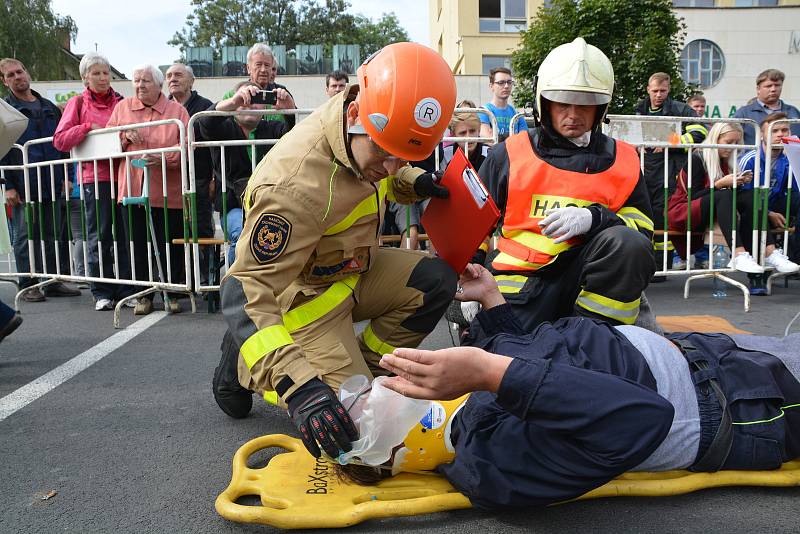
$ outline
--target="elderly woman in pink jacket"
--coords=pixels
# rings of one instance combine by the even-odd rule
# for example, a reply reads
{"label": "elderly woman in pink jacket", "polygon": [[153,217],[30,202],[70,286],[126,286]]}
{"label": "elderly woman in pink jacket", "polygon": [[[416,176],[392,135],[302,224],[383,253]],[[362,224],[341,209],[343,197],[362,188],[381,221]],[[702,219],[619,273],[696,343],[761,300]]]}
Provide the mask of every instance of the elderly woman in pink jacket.
{"label": "elderly woman in pink jacket", "polygon": [[[163,190],[162,155],[158,153],[137,156],[133,159],[145,159],[149,172],[149,197],[155,232],[154,238],[161,253],[164,276],[168,278],[164,238],[164,227],[168,225],[170,239],[183,236],[181,157],[180,151],[164,152],[166,172],[166,191]],[[133,69],[133,83],[135,96],[125,99],[116,106],[108,122],[109,127],[144,123],[176,118],[186,126],[190,116],[181,104],[166,98],[162,91],[164,76],[162,72],[152,65],[143,65]],[[179,146],[180,136],[178,127],[174,124],[164,124],[156,126],[130,129],[120,133],[123,151],[137,151]],[[122,219],[133,242],[135,276],[137,280],[148,280],[149,276],[146,234],[148,226],[145,209],[141,206],[133,206],[131,220],[125,215]],[[144,176],[144,169],[131,165],[127,167],[123,159],[118,168],[117,186],[119,193],[118,198],[142,196]],[[169,245],[171,273],[168,280],[172,283],[185,283],[183,246]],[[152,294],[138,299],[135,309],[136,315],[146,315],[152,311]],[[175,313],[180,311],[179,303],[171,297],[168,311]],[[163,210],[165,196],[167,211],[166,218]],[[158,278],[154,267],[154,280]]]}
{"label": "elderly woman in pink jacket", "polygon": [[[107,160],[98,160],[95,174],[95,163],[90,161],[82,163],[78,176],[83,192],[86,209],[88,275],[93,277],[114,278],[117,273],[120,279],[130,279],[130,265],[123,233],[121,227],[117,228],[118,264],[115,269],[114,258],[114,235],[112,222],[115,218],[118,224],[122,220],[121,211],[116,202],[112,200],[112,179],[114,170]],[[54,135],[53,144],[59,151],[68,152],[83,142],[90,131],[106,127],[113,110],[123,97],[111,88],[110,64],[107,58],[95,52],[89,52],[82,57],[79,68],[86,90],[69,100]],[[92,283],[90,287],[95,300],[95,310],[113,310],[114,302],[132,294],[133,288],[129,285],[102,283]],[[100,259],[102,254],[102,270]]]}

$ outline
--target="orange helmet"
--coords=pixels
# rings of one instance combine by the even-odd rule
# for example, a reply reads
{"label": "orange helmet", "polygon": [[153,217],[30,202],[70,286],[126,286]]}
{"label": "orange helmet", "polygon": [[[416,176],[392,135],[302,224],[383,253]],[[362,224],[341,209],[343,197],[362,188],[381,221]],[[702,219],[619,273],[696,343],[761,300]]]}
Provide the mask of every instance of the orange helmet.
{"label": "orange helmet", "polygon": [[417,43],[403,42],[386,46],[368,58],[358,69],[357,74],[360,87],[359,116],[363,129],[380,147],[394,156],[410,161],[418,161],[427,158],[441,140],[455,108],[456,92],[455,79],[449,67],[442,57],[433,50]]}

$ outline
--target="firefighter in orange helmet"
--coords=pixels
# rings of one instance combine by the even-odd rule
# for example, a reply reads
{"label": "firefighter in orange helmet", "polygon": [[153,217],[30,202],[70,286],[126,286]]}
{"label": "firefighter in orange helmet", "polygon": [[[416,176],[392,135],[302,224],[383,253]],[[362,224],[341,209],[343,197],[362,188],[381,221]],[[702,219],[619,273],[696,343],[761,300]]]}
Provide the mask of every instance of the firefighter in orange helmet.
{"label": "firefighter in orange helmet", "polygon": [[[601,134],[601,126],[612,98],[614,75],[611,63],[601,50],[578,38],[551,51],[539,68],[535,93],[538,125],[530,130],[511,136],[492,150],[479,172],[502,213],[497,249],[487,260],[502,293],[529,332],[541,323],[572,315],[590,316],[615,324],[635,324],[639,315],[642,293],[655,269],[651,248],[653,225],[647,190],[641,175],[638,155],[632,146]],[[480,325],[473,321],[467,343],[481,336]]]}
{"label": "firefighter in orange helmet", "polygon": [[[445,61],[431,49],[415,43],[395,43],[373,54],[357,71],[358,85],[351,85],[317,109],[282,138],[256,168],[242,200],[247,220],[236,248],[236,259],[221,284],[222,309],[229,328],[223,343],[223,356],[215,373],[213,386],[216,402],[230,417],[245,417],[250,410],[254,391],[271,403],[286,405],[310,452],[319,457],[321,448],[335,458],[358,434],[333,392],[346,378],[358,374],[371,375],[382,372],[377,364],[383,354],[399,346],[416,346],[432,331],[455,293],[457,275],[445,262],[419,252],[377,247],[386,199],[408,204],[430,196],[447,197],[447,190],[437,183],[436,175],[409,166],[407,162],[425,159],[440,142],[455,107],[456,90],[454,77]],[[361,335],[354,334],[353,322],[369,320]]]}

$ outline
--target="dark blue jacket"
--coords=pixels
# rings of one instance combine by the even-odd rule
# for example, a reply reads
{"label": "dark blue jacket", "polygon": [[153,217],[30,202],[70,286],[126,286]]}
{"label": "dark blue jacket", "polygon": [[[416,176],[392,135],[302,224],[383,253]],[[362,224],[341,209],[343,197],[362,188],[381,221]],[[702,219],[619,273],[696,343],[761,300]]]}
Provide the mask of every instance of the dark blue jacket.
{"label": "dark blue jacket", "polygon": [[644,358],[622,334],[606,323],[582,317],[567,318],[541,325],[531,334],[525,334],[509,305],[504,305],[480,313],[478,319],[489,338],[483,347],[488,351],[515,357],[506,373],[496,396],[487,392],[474,392],[454,424],[455,461],[438,468],[458,490],[468,496],[474,505],[493,508],[544,505],[575,498],[633,468],[649,457],[668,434],[674,413],[672,405],[657,393],[655,380]]}
{"label": "dark blue jacket", "polygon": [[[495,396],[485,391],[472,394],[453,425],[453,440],[456,452],[454,462],[438,468],[476,506],[497,508],[545,505],[573,499],[638,466],[653,453],[668,434],[674,414],[673,406],[657,393],[656,382],[644,357],[619,331],[606,323],[583,317],[572,317],[540,325],[533,333],[525,334],[508,304],[479,313],[478,320],[489,337],[481,347],[491,352],[514,357]],[[727,335],[693,333],[670,336],[691,343],[710,367],[692,376],[701,392],[707,388],[702,380],[715,378],[726,395],[733,422],[733,442],[723,469],[776,469],[784,462],[800,456],[800,383],[777,357],[767,353],[741,349]]]}
{"label": "dark blue jacket", "polygon": [[[785,113],[791,119],[795,119],[800,118],[800,110],[794,106],[788,104],[781,100],[781,106],[780,110],[767,110],[760,104],[758,100],[753,100],[753,102],[737,109],[733,118],[745,118],[754,120],[756,124],[760,126],[761,122],[769,115],[778,111]],[[750,124],[743,124],[744,135],[743,140],[743,144],[755,144],[755,132],[754,127]],[[800,135],[800,124],[790,124],[792,135]]]}
{"label": "dark blue jacket", "polygon": [[[29,140],[49,137],[53,136],[61,117],[61,112],[55,104],[44,98],[37,91],[32,91],[33,95],[41,102],[41,113],[37,116],[33,116],[25,105],[12,94],[5,98],[7,102],[26,116],[29,120],[27,129],[17,141],[17,144],[22,145]],[[63,159],[70,156],[66,153],[62,153],[53,147],[52,142],[31,145],[29,151],[29,163]],[[11,171],[6,173],[7,189],[16,189],[21,198],[25,199],[24,173],[20,171]],[[41,167],[42,199],[47,200],[52,198],[50,184],[50,166]],[[64,164],[54,166],[55,186],[56,196],[61,196],[64,184]],[[19,150],[12,150],[0,161],[0,165],[23,165],[22,155]],[[29,175],[31,200],[38,200],[38,178],[36,168],[31,168]],[[70,164],[66,166],[70,181],[74,176],[74,165]]]}
{"label": "dark blue jacket", "polygon": [[[768,204],[770,211],[780,211],[779,206],[785,208],[785,200],[787,196],[788,188],[787,183],[792,182],[792,196],[791,200],[793,205],[800,203],[800,191],[794,178],[789,179],[789,161],[784,152],[779,155],[771,160],[773,167],[770,177],[770,188]],[[755,174],[756,150],[751,150],[742,155],[739,159],[739,165],[740,171],[750,170]],[[760,175],[762,180],[766,173],[766,156],[763,145],[759,148],[760,158]],[[742,190],[753,189],[755,183],[752,181],[742,186]]]}

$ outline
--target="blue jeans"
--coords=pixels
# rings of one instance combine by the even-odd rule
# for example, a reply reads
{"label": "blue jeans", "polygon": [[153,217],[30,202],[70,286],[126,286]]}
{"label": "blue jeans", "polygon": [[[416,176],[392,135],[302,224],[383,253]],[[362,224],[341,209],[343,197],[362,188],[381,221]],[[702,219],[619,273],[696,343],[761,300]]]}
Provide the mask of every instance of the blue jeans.
{"label": "blue jeans", "polygon": [[[114,251],[114,228],[112,228],[112,221],[115,215],[116,235],[119,275],[120,279],[131,279],[131,272],[127,241],[122,222],[127,218],[127,212],[111,198],[111,182],[100,182],[83,185],[84,192],[87,238],[87,252],[88,264],[85,271],[89,276],[115,279]],[[119,300],[134,293],[136,289],[132,285],[100,282],[90,282],[90,288],[95,299]],[[102,273],[100,267],[100,253],[102,253],[103,266]]]}
{"label": "blue jeans", "polygon": [[235,251],[236,245],[243,229],[243,210],[240,208],[234,208],[229,210],[226,217],[226,226],[229,239],[231,244],[228,253],[228,264],[231,265],[235,259]]}

